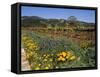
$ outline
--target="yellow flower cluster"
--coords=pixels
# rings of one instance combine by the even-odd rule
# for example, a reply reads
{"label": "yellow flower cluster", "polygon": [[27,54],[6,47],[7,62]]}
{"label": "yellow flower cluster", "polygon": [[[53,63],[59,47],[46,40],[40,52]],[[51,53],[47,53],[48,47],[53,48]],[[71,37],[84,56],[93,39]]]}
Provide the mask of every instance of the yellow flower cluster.
{"label": "yellow flower cluster", "polygon": [[36,42],[31,39],[31,38],[27,36],[23,36],[22,39],[24,43],[25,44],[27,49],[32,50],[38,50],[39,48]]}
{"label": "yellow flower cluster", "polygon": [[25,35],[23,36],[22,37],[22,41],[24,44],[25,48],[24,48],[26,52],[26,57],[28,60],[32,58],[33,54],[36,55],[38,53],[35,51],[39,50],[39,48],[36,42],[34,40],[33,41],[31,37]]}
{"label": "yellow flower cluster", "polygon": [[42,56],[43,60],[42,62],[45,64],[42,65],[43,69],[49,69],[53,68],[53,64],[52,66],[53,60],[53,56],[55,55],[51,54],[47,54],[47,52],[45,55],[45,52]]}
{"label": "yellow flower cluster", "polygon": [[76,59],[76,56],[74,55],[69,51],[64,51],[62,52],[57,54],[58,59],[56,60],[61,61],[66,61],[67,60],[72,61]]}

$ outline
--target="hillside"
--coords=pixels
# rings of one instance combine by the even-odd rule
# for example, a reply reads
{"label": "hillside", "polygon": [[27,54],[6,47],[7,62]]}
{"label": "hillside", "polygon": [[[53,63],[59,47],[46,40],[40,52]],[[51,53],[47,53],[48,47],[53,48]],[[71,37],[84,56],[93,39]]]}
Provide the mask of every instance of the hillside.
{"label": "hillside", "polygon": [[53,27],[51,28],[56,27],[64,27],[68,26],[71,27],[74,26],[75,27],[84,28],[85,26],[85,28],[89,27],[94,28],[95,24],[96,23],[91,23],[80,21],[78,20],[73,23],[72,26],[71,26],[71,25],[69,20],[65,19],[67,20],[63,19],[48,19],[36,16],[24,16],[21,18],[22,22],[22,26],[25,27],[46,27],[44,28],[49,27]]}

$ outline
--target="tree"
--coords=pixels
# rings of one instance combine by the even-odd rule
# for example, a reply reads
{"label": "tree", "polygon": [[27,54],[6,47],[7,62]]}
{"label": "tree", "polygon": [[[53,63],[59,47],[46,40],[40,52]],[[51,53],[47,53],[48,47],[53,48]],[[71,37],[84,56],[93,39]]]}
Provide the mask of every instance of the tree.
{"label": "tree", "polygon": [[70,16],[70,18],[69,16],[67,20],[72,22],[76,22],[77,20],[78,19],[74,16]]}
{"label": "tree", "polygon": [[69,25],[76,25],[77,18],[75,16],[72,16],[68,17],[67,22],[68,20]]}

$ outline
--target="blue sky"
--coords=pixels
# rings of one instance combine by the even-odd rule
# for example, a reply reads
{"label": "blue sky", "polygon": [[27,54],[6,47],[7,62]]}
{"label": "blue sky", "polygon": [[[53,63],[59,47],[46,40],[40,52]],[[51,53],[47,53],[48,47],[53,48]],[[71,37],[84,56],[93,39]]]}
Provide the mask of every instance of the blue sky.
{"label": "blue sky", "polygon": [[59,19],[66,19],[66,21],[69,16],[73,16],[77,17],[78,20],[87,22],[91,22],[95,23],[95,10],[87,10],[73,9],[67,9],[53,8],[48,8],[40,7],[36,7],[22,6],[21,9],[21,16],[37,16],[45,18],[52,18],[56,19],[54,18]]}

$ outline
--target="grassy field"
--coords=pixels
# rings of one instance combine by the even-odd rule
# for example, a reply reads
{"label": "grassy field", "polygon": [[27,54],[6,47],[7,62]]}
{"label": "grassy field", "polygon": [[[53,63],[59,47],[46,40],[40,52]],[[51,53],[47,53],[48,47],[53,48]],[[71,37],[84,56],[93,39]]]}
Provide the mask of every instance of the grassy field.
{"label": "grassy field", "polygon": [[22,39],[21,45],[22,43],[22,48],[24,48],[27,58],[27,59],[29,62],[30,66],[32,70],[38,70],[55,69],[68,68],[85,67],[91,67],[95,66],[95,40],[95,34],[94,30],[86,30],[80,31],[72,29],[65,30],[47,29],[41,29],[27,28],[22,28],[21,41]]}

